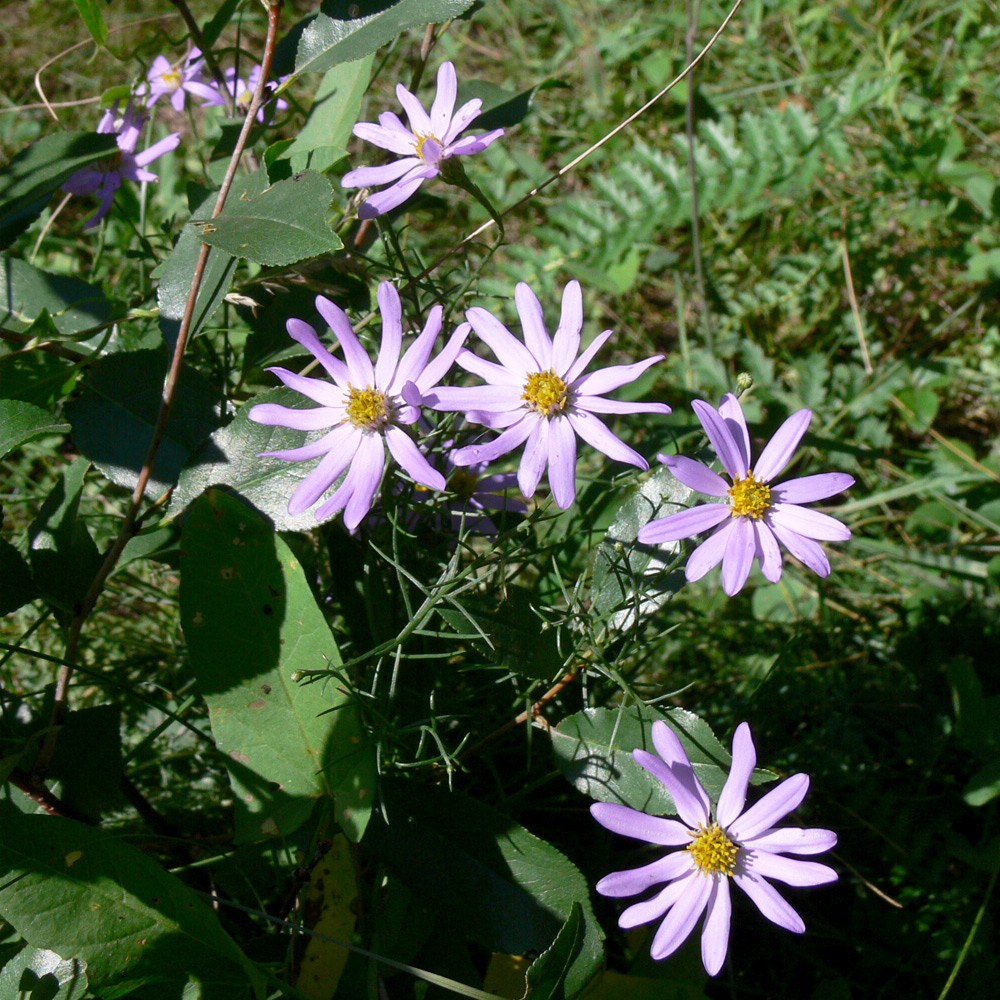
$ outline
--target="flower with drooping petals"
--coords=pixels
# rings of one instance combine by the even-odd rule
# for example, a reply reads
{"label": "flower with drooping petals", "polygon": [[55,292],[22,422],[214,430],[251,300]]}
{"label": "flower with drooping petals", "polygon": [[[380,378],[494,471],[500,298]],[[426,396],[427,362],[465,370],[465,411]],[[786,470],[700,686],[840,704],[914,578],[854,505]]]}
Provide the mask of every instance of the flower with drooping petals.
{"label": "flower with drooping petals", "polygon": [[780,580],[782,569],[781,543],[791,554],[823,578],[831,573],[829,561],[818,540],[844,541],[852,535],[850,529],[834,518],[800,505],[829,497],[849,488],[854,482],[852,475],[837,472],[806,476],[771,485],[791,460],[810,423],[812,412],[805,408],[790,415],[767,444],[755,465],[752,461],[749,433],[740,403],[732,393],[725,394],[718,410],[700,399],[691,404],[723,466],[733,481],[732,485],[702,463],[682,455],[657,455],[681,483],[710,496],[730,498],[728,504],[706,503],[651,521],[640,529],[637,538],[642,543],[657,543],[682,539],[724,523],[692,552],[684,571],[688,581],[698,580],[722,561],[723,591],[731,597],[744,586],[755,558],[759,560],[764,577],[772,583]]}
{"label": "flower with drooping petals", "polygon": [[672,797],[680,820],[651,816],[620,803],[596,802],[589,807],[596,821],[613,832],[659,845],[682,848],[638,869],[611,873],[597,883],[597,892],[610,897],[634,896],[662,883],[667,883],[656,895],[627,907],[620,915],[619,926],[625,930],[663,917],[651,943],[651,957],[660,960],[673,953],[688,937],[704,911],[705,915],[701,939],[702,958],[706,971],[714,977],[721,969],[727,953],[731,913],[730,880],[736,884],[768,919],[793,933],[803,933],[806,925],[768,880],[773,879],[791,886],[813,886],[836,881],[837,873],[827,865],[783,856],[820,854],[836,846],[837,836],[829,829],[778,828],[774,825],[801,803],[809,787],[809,776],[799,773],[788,777],[749,808],[744,808],[749,781],[757,760],[749,726],[743,722],[734,733],[732,767],[712,816],[710,801],[674,731],[660,719],[651,728],[657,756],[640,749],[633,751],[635,761],[664,785]]}
{"label": "flower with drooping petals", "polygon": [[199,48],[193,48],[185,60],[174,66],[165,56],[159,55],[155,58],[147,75],[148,85],[143,85],[139,92],[143,97],[148,92],[147,107],[152,106],[160,96],[169,95],[172,106],[178,113],[184,109],[187,93],[201,98],[204,103],[219,103],[219,94],[217,88],[201,81],[204,65]]}
{"label": "flower with drooping petals", "polygon": [[482,103],[478,98],[466,102],[456,112],[457,80],[453,63],[444,61],[437,74],[437,93],[428,114],[419,100],[401,84],[397,84],[397,96],[407,115],[408,129],[394,112],[382,112],[377,123],[359,122],[352,131],[356,136],[402,157],[391,164],[358,168],[344,175],[342,185],[346,188],[391,185],[369,197],[360,207],[359,216],[363,219],[374,218],[400,205],[414,193],[424,181],[439,175],[445,161],[453,156],[473,154],[482,151],[503,134],[504,129],[498,128],[481,135],[459,139],[459,135],[479,116]]}
{"label": "flower with drooping petals", "polygon": [[445,479],[427,460],[404,428],[420,419],[419,398],[447,374],[469,330],[464,323],[432,361],[429,357],[442,324],[442,307],[432,307],[423,330],[401,357],[402,313],[399,293],[390,282],[381,283],[377,292],[382,321],[382,343],[374,365],[354,332],[346,314],[329,299],[317,295],[316,306],[333,331],[343,350],[344,361],[333,356],[321,343],[313,327],[294,317],[286,322],[292,338],[307,348],[335,382],[299,375],[281,367],[269,368],[284,384],[321,404],[313,409],[295,409],[267,402],[253,406],[249,415],[255,422],[304,430],[331,429],[317,440],[298,448],[261,454],[295,462],[324,456],[293,492],[287,510],[294,516],[313,506],[346,470],[346,475],[331,497],[315,510],[320,521],[344,509],[344,524],[352,533],[369,512],[381,482],[385,465],[385,450],[416,482],[435,490],[444,489]]}
{"label": "flower with drooping petals", "polygon": [[117,135],[118,152],[89,164],[72,174],[60,187],[71,195],[99,194],[101,201],[98,211],[85,224],[85,229],[93,226],[109,212],[114,195],[124,180],[147,182],[159,180],[157,175],[145,169],[146,165],[167,152],[176,148],[180,141],[180,132],[172,133],[138,154],[134,152],[147,118],[129,102],[121,118],[117,118],[118,103],[104,112],[96,132]]}
{"label": "flower with drooping petals", "polygon": [[491,461],[527,442],[519,467],[518,482],[524,496],[532,497],[546,467],[554,501],[563,510],[572,504],[576,490],[576,435],[611,458],[648,470],[646,460],[612,433],[596,414],[670,413],[667,404],[615,401],[601,395],[632,382],[663,355],[656,355],[636,364],[613,366],[584,374],[584,370],[613,333],[609,329],[598,335],[583,352],[579,352],[583,317],[582,292],[578,281],[570,281],[563,291],[561,320],[553,338],[547,334],[541,305],[531,288],[522,281],[515,288],[515,300],[526,342],[519,341],[487,310],[475,307],[465,313],[470,325],[500,360],[498,365],[463,349],[457,359],[461,366],[486,380],[487,385],[471,387],[438,387],[425,401],[436,410],[466,411],[466,419],[503,432],[491,442],[463,447],[452,456],[456,465],[465,466]]}
{"label": "flower with drooping petals", "polygon": [[[246,80],[237,76],[235,68],[229,66],[224,73],[227,84],[226,88],[233,100],[235,114],[245,116],[248,112],[258,85],[262,69],[261,64],[255,64]],[[265,86],[261,105],[256,114],[256,120],[263,124],[271,110],[269,106],[270,98],[280,83],[288,79],[287,75],[280,78],[277,84],[274,80],[269,80]],[[225,103],[225,99],[220,91],[216,90],[214,99],[206,101],[206,105],[221,105]],[[287,110],[288,102],[279,97],[274,101],[274,109],[280,111]]]}

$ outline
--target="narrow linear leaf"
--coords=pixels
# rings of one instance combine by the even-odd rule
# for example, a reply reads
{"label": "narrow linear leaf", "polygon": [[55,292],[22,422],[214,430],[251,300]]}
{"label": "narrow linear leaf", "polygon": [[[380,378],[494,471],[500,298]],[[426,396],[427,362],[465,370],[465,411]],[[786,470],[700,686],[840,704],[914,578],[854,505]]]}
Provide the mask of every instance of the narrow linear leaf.
{"label": "narrow linear leaf", "polygon": [[86,26],[98,45],[105,45],[108,35],[108,30],[97,0],[73,0]]}

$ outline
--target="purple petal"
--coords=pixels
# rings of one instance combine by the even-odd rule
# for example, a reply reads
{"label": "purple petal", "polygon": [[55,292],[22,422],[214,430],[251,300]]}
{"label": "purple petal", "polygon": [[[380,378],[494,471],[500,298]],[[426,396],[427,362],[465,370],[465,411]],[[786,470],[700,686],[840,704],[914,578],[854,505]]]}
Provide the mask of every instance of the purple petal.
{"label": "purple petal", "polygon": [[728,877],[717,877],[712,879],[712,892],[708,900],[706,917],[702,932],[701,946],[702,960],[707,973],[711,976],[717,975],[724,963],[727,952],[732,908]]}
{"label": "purple petal", "polygon": [[410,127],[414,134],[427,136],[433,132],[431,121],[420,101],[401,84],[397,84],[396,91],[398,99],[407,115]]}
{"label": "purple petal", "polygon": [[523,391],[525,379],[523,375],[519,375],[496,363],[484,359],[467,349],[460,351],[457,360],[460,366],[466,370],[481,377],[490,384],[516,387],[519,393]]}
{"label": "purple petal", "polygon": [[562,297],[560,321],[553,338],[552,367],[562,377],[569,368],[575,358],[580,345],[580,333],[583,323],[583,308],[581,287],[579,281],[571,280],[564,288]]}
{"label": "purple petal", "polygon": [[692,804],[685,807],[690,816],[680,816],[688,822],[707,824],[710,814],[711,801],[696,775],[687,754],[673,728],[661,719],[653,723],[651,731],[655,748],[685,792],[685,803],[689,798]]}
{"label": "purple petal", "polygon": [[391,454],[398,464],[417,482],[434,490],[444,490],[445,480],[442,474],[431,466],[423,454],[409,436],[399,428],[391,426],[386,429],[385,439]]}
{"label": "purple petal", "polygon": [[746,478],[748,470],[742,459],[742,453],[725,421],[711,405],[701,400],[694,400],[692,406],[723,466],[733,480]]}
{"label": "purple petal", "polygon": [[643,470],[648,469],[648,463],[640,454],[627,445],[605,426],[601,420],[586,411],[568,413],[567,418],[574,431],[585,441],[596,449],[614,460],[633,465]]}
{"label": "purple petal", "polygon": [[599,802],[591,804],[590,811],[595,820],[607,829],[615,833],[663,846],[680,846],[689,844],[692,839],[691,834],[683,824],[675,820],[649,815],[620,803],[611,803]]}
{"label": "purple petal", "polygon": [[136,164],[140,167],[144,166],[168,152],[173,150],[180,144],[180,132],[171,134],[155,143],[143,151],[135,155],[134,159]]}
{"label": "purple petal", "polygon": [[424,403],[434,409],[444,411],[462,411],[479,410],[504,412],[523,409],[520,389],[515,387],[488,385],[468,387],[438,386],[425,394]]}
{"label": "purple petal", "polygon": [[[474,98],[461,106],[454,114],[445,135],[439,136],[446,146],[450,147],[458,136],[479,116],[482,106],[482,99]],[[502,128],[493,131],[502,135]]]}
{"label": "purple petal", "polygon": [[399,294],[390,281],[383,281],[378,286],[377,299],[382,319],[382,341],[374,369],[374,385],[382,391],[388,391],[399,361],[402,339],[402,312]]}
{"label": "purple petal", "polygon": [[835,472],[796,478],[771,487],[771,501],[777,503],[805,503],[824,499],[846,490],[854,484],[855,478],[848,474]]}
{"label": "purple petal", "polygon": [[768,523],[779,542],[797,559],[821,577],[825,577],[830,574],[831,568],[827,557],[821,546],[816,542],[767,519]]}
{"label": "purple petal", "polygon": [[806,930],[804,923],[797,913],[780,895],[772,886],[763,879],[749,874],[735,874],[732,878],[754,903],[763,916],[772,922],[794,933],[802,933]]}
{"label": "purple petal", "polygon": [[740,404],[736,396],[731,393],[726,393],[722,398],[719,408],[719,413],[729,429],[747,468],[751,467],[750,437],[745,418]]}
{"label": "purple petal", "polygon": [[174,91],[171,97],[171,103],[175,111],[182,112],[185,104],[185,90],[180,87]]}
{"label": "purple petal", "polygon": [[421,167],[413,170],[399,181],[387,188],[370,196],[359,208],[359,217],[364,220],[374,218],[386,213],[402,204],[411,197],[426,179],[436,176],[438,169],[433,167]]}
{"label": "purple petal", "polygon": [[466,311],[466,317],[480,338],[489,346],[503,366],[523,381],[528,374],[540,371],[546,367],[540,364],[522,343],[515,338],[498,319],[485,309],[478,307],[474,307]]}
{"label": "purple petal", "polygon": [[536,295],[527,283],[519,282],[515,289],[515,302],[520,320],[526,346],[538,363],[539,369],[546,370],[552,368],[552,342],[545,327],[543,310]]}
{"label": "purple petal", "polygon": [[[645,544],[655,544],[683,539],[700,533],[713,527],[723,521],[731,520],[729,505],[712,503],[696,506],[649,522],[638,530],[637,540]],[[703,571],[707,572],[722,559],[721,548],[718,558]]]}
{"label": "purple petal", "polygon": [[774,853],[787,853],[808,855],[822,853],[835,847],[837,843],[837,836],[833,831],[820,828],[807,828],[787,827],[777,829],[742,841],[741,845],[749,851],[765,850]]}
{"label": "purple petal", "polygon": [[509,427],[491,442],[466,446],[455,451],[451,457],[456,466],[467,466],[492,461],[518,447],[526,440],[535,424],[541,419],[537,414],[526,414],[523,418]]}
{"label": "purple petal", "polygon": [[736,519],[729,518],[720,528],[694,549],[689,558],[685,568],[685,577],[690,583],[700,579],[721,562],[724,556],[729,534]]}
{"label": "purple petal", "polygon": [[484,150],[496,140],[504,135],[504,128],[499,128],[480,135],[469,136],[449,144],[445,155],[468,155],[478,153]]}
{"label": "purple petal", "polygon": [[613,330],[605,330],[596,336],[573,363],[563,377],[566,382],[570,383],[576,380],[583,372],[607,341],[613,335]]}
{"label": "purple petal", "polygon": [[562,509],[567,509],[575,501],[576,483],[576,437],[570,420],[564,417],[555,417],[548,420],[548,456],[549,462],[548,475],[549,483],[556,505]]}
{"label": "purple petal", "polygon": [[651,958],[658,960],[663,959],[674,952],[686,940],[704,909],[712,892],[713,880],[706,878],[695,878],[688,881],[688,887],[667,914],[654,936],[650,950]]}
{"label": "purple petal", "polygon": [[617,898],[634,895],[647,890],[650,886],[677,878],[693,868],[694,863],[690,853],[686,851],[677,851],[666,855],[658,860],[640,868],[611,873],[598,881],[595,888],[601,895]]}
{"label": "purple petal", "polygon": [[316,308],[327,322],[341,345],[350,377],[351,384],[357,389],[371,386],[374,380],[374,372],[370,358],[351,327],[350,320],[342,309],[326,297],[319,295],[315,299]]}
{"label": "purple petal", "polygon": [[741,842],[755,837],[767,831],[802,802],[808,790],[809,778],[804,774],[795,774],[783,781],[752,806],[730,825],[729,832],[732,837]]}
{"label": "purple petal", "polygon": [[358,122],[353,128],[354,135],[378,147],[403,156],[411,156],[415,154],[417,140],[413,134],[407,130],[401,131],[372,123]]}
{"label": "purple petal", "polygon": [[755,553],[760,563],[762,574],[770,583],[776,583],[781,578],[783,566],[781,552],[771,527],[763,521],[753,520],[751,524],[755,537]]}
{"label": "purple petal", "polygon": [[277,376],[283,384],[289,387],[326,407],[344,407],[344,390],[322,380],[300,375],[278,366],[265,369],[269,372]]}
{"label": "purple petal", "polygon": [[[463,322],[456,329],[443,348],[433,360],[426,362],[418,367],[419,356],[416,350],[417,342],[408,349],[400,365],[400,378],[409,378],[415,381],[423,394],[439,383],[451,369],[471,329],[471,325]],[[431,341],[431,350],[441,326],[443,312],[440,306],[434,306],[431,310],[419,342],[433,326],[434,335]]]}
{"label": "purple petal", "polygon": [[422,161],[416,157],[405,157],[385,165],[361,167],[344,174],[341,183],[344,188],[372,187],[390,183],[405,175],[410,170],[421,165]]}
{"label": "purple petal", "polygon": [[352,429],[350,425],[341,424],[313,442],[297,448],[260,452],[258,457],[274,457],[289,461],[303,461],[312,459],[324,454],[337,447],[339,439]]}
{"label": "purple petal", "polygon": [[821,863],[791,859],[763,851],[754,851],[746,862],[747,870],[765,878],[772,878],[792,886],[814,886],[835,881],[839,878],[835,870]]}
{"label": "purple petal", "polygon": [[330,450],[313,471],[307,475],[293,493],[288,505],[288,512],[294,516],[309,508],[318,500],[343,472],[351,462],[361,441],[361,433],[351,426],[353,433],[346,435],[338,448]]}
{"label": "purple petal", "polygon": [[747,579],[756,554],[756,536],[748,518],[740,516],[733,519],[733,526],[729,534],[723,559],[722,572],[723,589],[727,596],[733,596],[741,590]]}
{"label": "purple petal", "polygon": [[573,388],[578,394],[592,396],[604,394],[634,381],[647,369],[654,364],[663,359],[663,355],[656,355],[634,364],[612,366],[597,370],[574,381]]}
{"label": "purple petal", "polygon": [[[352,533],[370,511],[384,471],[385,452],[382,436],[375,434],[362,435],[362,442],[352,462],[349,478],[353,479],[353,488],[344,510],[344,526]],[[320,513],[321,507],[317,512],[318,517]]]}
{"label": "purple petal", "polygon": [[692,829],[708,823],[709,817],[708,807],[692,785],[697,781],[689,764],[685,772],[681,764],[677,764],[672,767],[655,755],[637,748],[632,754],[636,762],[661,782],[670,793],[680,819]]}
{"label": "purple petal", "polygon": [[465,415],[466,420],[472,423],[480,424],[495,430],[502,430],[523,419],[529,412],[520,407],[506,411],[494,411],[470,410]]}
{"label": "purple petal", "polygon": [[716,497],[726,497],[729,487],[722,477],[702,463],[698,461],[682,455],[659,455],[660,459],[677,480],[701,493]]}
{"label": "purple petal", "polygon": [[540,417],[534,424],[528,437],[518,470],[518,483],[523,495],[530,498],[534,494],[549,459],[549,420]]}
{"label": "purple petal", "polygon": [[687,891],[690,881],[698,876],[690,874],[672,882],[654,896],[647,900],[632,905],[623,910],[619,917],[618,924],[622,929],[629,929],[660,918]]}
{"label": "purple petal", "polygon": [[620,414],[650,413],[669,414],[672,410],[667,404],[651,402],[642,402],[623,400],[622,401],[595,396],[584,396],[575,400],[574,405],[580,410],[597,413]]}
{"label": "purple petal", "polygon": [[305,431],[331,427],[342,420],[342,414],[329,407],[319,407],[307,409],[295,409],[272,403],[264,403],[253,406],[249,414],[249,419],[261,424],[279,426]]}
{"label": "purple petal", "polygon": [[782,472],[791,460],[811,421],[812,412],[808,409],[802,409],[789,416],[773,435],[761,454],[754,471],[757,478],[765,482],[769,482]]}
{"label": "purple petal", "polygon": [[292,339],[303,345],[334,379],[342,389],[347,390],[350,383],[350,374],[345,364],[339,359],[333,357],[327,347],[323,345],[313,327],[309,324],[297,318],[290,318],[286,323],[286,328]]}
{"label": "purple petal", "polygon": [[748,724],[744,722],[737,727],[734,735],[732,749],[732,766],[718,801],[716,816],[720,825],[725,829],[739,816],[745,804],[748,785],[751,774],[756,764],[756,753]]}
{"label": "purple petal", "polygon": [[772,524],[776,524],[787,530],[806,537],[818,540],[842,541],[851,538],[851,531],[846,525],[834,518],[809,508],[793,504],[780,503],[771,505],[769,512],[769,519]]}
{"label": "purple petal", "polygon": [[437,92],[431,108],[430,117],[431,133],[443,141],[451,123],[457,92],[457,80],[454,65],[449,61],[445,61],[439,68],[437,76]]}

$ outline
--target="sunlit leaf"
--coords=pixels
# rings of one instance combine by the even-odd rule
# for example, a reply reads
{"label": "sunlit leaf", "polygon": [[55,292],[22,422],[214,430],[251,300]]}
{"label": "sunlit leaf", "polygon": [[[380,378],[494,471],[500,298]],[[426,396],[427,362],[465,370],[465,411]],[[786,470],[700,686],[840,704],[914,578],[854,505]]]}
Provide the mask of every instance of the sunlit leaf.
{"label": "sunlit leaf", "polygon": [[32,404],[18,400],[0,399],[0,459],[4,458],[11,452],[27,441],[46,434],[64,434],[71,428],[68,424],[56,421],[48,411]]}

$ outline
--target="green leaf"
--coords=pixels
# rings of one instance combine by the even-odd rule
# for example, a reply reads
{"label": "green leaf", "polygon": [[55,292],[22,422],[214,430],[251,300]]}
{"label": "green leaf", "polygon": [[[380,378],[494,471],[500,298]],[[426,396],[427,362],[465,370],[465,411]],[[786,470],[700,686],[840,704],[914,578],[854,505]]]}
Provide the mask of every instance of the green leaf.
{"label": "green leaf", "polygon": [[[326,71],[339,64],[358,60],[372,53],[407,29],[456,18],[473,6],[476,0],[401,0],[395,3],[378,0],[364,4],[355,4],[342,0],[325,0],[320,12],[301,21],[279,43],[275,57],[275,76],[287,73],[294,67],[295,73]],[[373,8],[375,12],[368,14],[360,11]]]}
{"label": "green leaf", "polygon": [[969,780],[963,792],[963,798],[968,805],[978,807],[986,804],[1000,795],[1000,755],[997,758],[977,770]]}
{"label": "green leaf", "polygon": [[321,79],[306,121],[291,144],[283,152],[283,157],[290,159],[292,173],[308,169],[323,170],[331,164],[323,165],[320,160],[329,160],[334,154],[331,150],[339,150],[342,157],[352,133],[370,77],[374,56],[370,54],[362,59],[334,66]]}
{"label": "green leaf", "polygon": [[[302,531],[311,529],[319,523],[311,509],[294,516],[288,514],[287,505],[293,491],[318,462],[291,462],[259,454],[263,452],[298,447],[323,431],[313,434],[288,428],[258,424],[248,418],[252,405],[248,404],[240,409],[232,422],[214,433],[192,457],[183,471],[173,495],[170,512],[174,516],[181,512],[209,487],[221,487],[239,496],[279,531]],[[259,394],[252,403],[272,402],[294,408],[311,408],[315,402],[288,388],[283,387]]]}
{"label": "green leaf", "polygon": [[103,45],[107,42],[108,31],[99,6],[97,0],[73,0],[86,26],[98,45]]}
{"label": "green leaf", "polygon": [[539,956],[529,968],[526,975],[527,993],[534,1000],[561,1000],[565,996],[564,985],[573,963],[584,943],[585,927],[582,910],[579,902],[573,902],[569,916],[550,947]]}
{"label": "green leaf", "polygon": [[83,1000],[89,989],[84,963],[77,959],[66,960],[53,951],[33,948],[29,945],[21,949],[0,971],[0,997],[30,1000]]}
{"label": "green leaf", "polygon": [[117,151],[117,141],[114,135],[77,131],[66,131],[40,138],[13,157],[0,173],[0,249],[5,248],[37,218],[59,186],[81,167]]}
{"label": "green leaf", "polygon": [[201,44],[204,50],[210,50],[217,40],[224,28],[228,25],[240,3],[240,0],[223,0],[213,17],[202,26],[201,33]]}
{"label": "green leaf", "polygon": [[600,967],[602,956],[602,935],[591,908],[586,879],[564,855],[508,817],[463,794],[416,782],[384,779],[380,786],[386,816],[374,816],[367,841],[393,872],[427,906],[438,912],[437,933],[469,938],[494,951],[515,954],[548,949],[578,905],[584,921],[583,939],[574,952],[565,980],[565,996],[575,996]]}
{"label": "green leaf", "polygon": [[[647,706],[632,706],[625,709],[605,708],[587,709],[570,716],[549,732],[557,764],[568,781],[584,794],[599,801],[618,802],[654,815],[677,814],[672,799],[663,785],[634,761],[631,751],[638,748],[655,753],[651,732],[653,721],[664,720],[676,732],[697,776],[712,800],[717,800],[728,774],[731,757],[703,720],[686,710],[675,708],[664,713]],[[750,779],[755,783],[771,780],[775,775],[758,768]]]}
{"label": "green leaf", "polygon": [[442,604],[437,609],[442,618],[459,633],[470,639],[473,646],[487,663],[501,665],[514,673],[540,680],[550,680],[563,667],[563,657],[559,651],[556,628],[545,628],[545,620],[532,608],[533,590],[515,585],[507,585],[504,598],[498,600],[472,595],[463,595],[460,606]]}
{"label": "green leaf", "polygon": [[107,812],[123,804],[120,786],[123,769],[120,707],[112,705],[100,705],[71,711],[61,730],[57,748],[49,769],[50,775],[61,783],[61,799],[74,808],[85,818],[97,821]]}
{"label": "green leaf", "polygon": [[0,539],[0,615],[5,615],[23,606],[36,598],[38,594],[32,582],[28,565],[15,547],[4,539]]}
{"label": "green leaf", "polygon": [[[160,273],[157,294],[159,309],[159,325],[166,343],[171,350],[176,343],[202,244],[202,240],[195,227],[189,222],[183,229],[171,253],[165,262]],[[209,253],[196,301],[188,340],[193,339],[218,308],[229,290],[236,265],[235,259],[225,253],[213,250]],[[252,196],[265,188],[266,178],[261,170],[236,179],[229,195],[229,200]],[[203,199],[193,213],[193,217],[210,215],[219,196],[213,191]]]}
{"label": "green leaf", "polygon": [[[73,439],[82,453],[92,460],[111,481],[129,490],[134,489],[152,437],[160,405],[164,377],[168,367],[166,352],[161,349],[135,351],[104,356],[88,372],[80,395],[66,406],[66,412],[74,428]],[[146,490],[148,496],[155,498],[174,485],[186,460],[220,424],[218,393],[200,373],[183,367],[178,391]]]}
{"label": "green leaf", "polygon": [[473,98],[479,98],[482,102],[482,111],[470,127],[476,130],[491,130],[497,128],[509,128],[521,122],[529,113],[536,94],[541,90],[553,88],[562,88],[569,89],[569,84],[559,80],[547,79],[526,90],[519,92],[508,91],[486,80],[472,80],[462,83],[459,87],[456,107]]}
{"label": "green leaf", "polygon": [[91,463],[80,457],[63,472],[29,529],[29,557],[34,583],[43,597],[64,610],[71,610],[74,604],[84,597],[101,563],[101,556],[83,521],[77,515],[85,477]]}
{"label": "green leaf", "polygon": [[365,736],[356,706],[336,681],[297,683],[291,676],[299,669],[321,669],[341,664],[339,651],[297,559],[267,523],[237,499],[212,489],[191,507],[184,525],[181,553],[181,617],[193,669],[210,712],[213,732],[220,750],[227,755],[237,807],[237,839],[242,842],[291,832],[306,819],[319,796],[334,796],[340,826],[353,841],[359,839],[367,824],[374,795],[374,749]]}
{"label": "green leaf", "polygon": [[108,299],[100,288],[73,277],[47,272],[10,257],[0,255],[0,327],[24,334],[46,313],[57,336],[79,340],[82,336],[96,329],[104,328],[124,316],[126,311],[123,303]]}
{"label": "green leaf", "polygon": [[307,171],[276,183],[254,197],[230,199],[222,213],[210,220],[192,219],[201,239],[235,257],[244,257],[261,264],[282,266],[338,250],[344,245],[327,223],[326,216],[333,194],[330,181],[316,171]]}
{"label": "green leaf", "polygon": [[183,884],[135,848],[106,832],[71,820],[43,815],[20,815],[9,812],[0,825],[0,867],[6,876],[0,890],[0,914],[34,947],[85,963],[90,989],[103,996],[130,996],[139,985],[158,984],[164,997],[196,981],[203,1000],[233,1000],[260,994],[258,973],[223,929],[212,909]]}
{"label": "green leaf", "polygon": [[22,444],[42,435],[67,433],[70,428],[68,424],[56,421],[48,411],[32,404],[18,400],[0,399],[0,459],[4,458]]}
{"label": "green leaf", "polygon": [[614,521],[596,550],[590,592],[591,614],[596,624],[606,624],[609,629],[622,630],[631,628],[660,609],[683,586],[684,578],[680,570],[668,572],[665,568],[675,560],[683,545],[679,540],[658,545],[642,545],[635,542],[639,529],[654,517],[664,517],[684,507],[694,491],[676,479],[664,466],[655,472],[632,492],[618,510]]}

